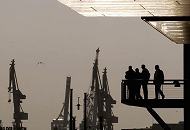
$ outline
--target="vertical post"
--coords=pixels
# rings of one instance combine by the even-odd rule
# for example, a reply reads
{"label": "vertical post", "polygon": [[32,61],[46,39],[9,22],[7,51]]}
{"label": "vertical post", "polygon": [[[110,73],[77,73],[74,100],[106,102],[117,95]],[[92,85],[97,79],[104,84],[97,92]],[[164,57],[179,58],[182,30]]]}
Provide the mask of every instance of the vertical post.
{"label": "vertical post", "polygon": [[78,97],[77,109],[78,111],[80,109],[79,98],[81,97]]}
{"label": "vertical post", "polygon": [[103,117],[101,115],[99,118],[100,126],[100,130],[103,130]]}
{"label": "vertical post", "polygon": [[126,92],[127,94],[126,90],[127,92],[126,87],[125,82],[126,81],[122,80],[121,85],[121,102],[126,100]]}
{"label": "vertical post", "polygon": [[3,125],[2,124],[2,120],[0,120],[0,130],[2,130]]}
{"label": "vertical post", "polygon": [[86,111],[86,106],[87,108],[86,103],[87,97],[87,93],[84,93],[84,130],[87,130],[87,124]]}
{"label": "vertical post", "polygon": [[75,129],[76,127],[76,117],[73,117],[73,130],[77,130]]}
{"label": "vertical post", "polygon": [[73,98],[73,89],[70,89],[70,125],[69,130],[73,130],[73,100],[72,102]]}
{"label": "vertical post", "polygon": [[189,108],[190,110],[190,108],[187,104],[187,101],[190,97],[189,93],[190,91],[190,87],[189,89],[190,85],[190,60],[188,59],[190,59],[189,55],[190,57],[190,44],[186,44],[182,45],[184,46],[184,81],[185,79],[184,84],[184,100],[185,104],[184,111],[184,128],[185,130],[189,129],[188,122],[190,119],[189,115],[190,113]]}

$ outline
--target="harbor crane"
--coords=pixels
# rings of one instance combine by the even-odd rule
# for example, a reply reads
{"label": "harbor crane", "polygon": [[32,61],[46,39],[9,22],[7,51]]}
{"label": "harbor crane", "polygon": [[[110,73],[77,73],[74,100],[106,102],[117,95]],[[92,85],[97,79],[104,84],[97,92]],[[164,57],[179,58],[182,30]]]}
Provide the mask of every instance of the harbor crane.
{"label": "harbor crane", "polygon": [[[80,130],[86,129],[87,130],[113,130],[113,123],[118,123],[118,117],[115,117],[112,111],[113,104],[116,104],[116,102],[111,96],[109,90],[109,88],[107,76],[107,69],[105,68],[104,70],[102,79],[101,79],[98,67],[98,65],[99,47],[96,51],[96,56],[94,66],[93,65],[92,79],[89,93],[87,94],[86,95],[86,105],[85,112],[87,113],[84,113],[86,120],[84,119],[80,125]],[[84,128],[85,125],[88,128]]]}
{"label": "harbor crane", "polygon": [[69,116],[69,107],[70,93],[71,77],[67,77],[66,81],[66,85],[65,98],[65,102],[64,100],[63,106],[57,118],[52,121],[51,124],[51,130],[67,130],[67,129],[69,122],[69,118],[68,120]]}
{"label": "harbor crane", "polygon": [[[13,130],[26,130],[26,127],[23,127],[22,124],[22,120],[28,120],[28,113],[25,113],[22,108],[21,105],[23,99],[26,99],[26,95],[22,94],[22,93],[19,88],[16,74],[15,67],[15,61],[14,58],[11,62],[9,72],[9,84],[8,91],[10,95],[11,96],[12,93],[13,97],[14,111],[13,117],[14,119],[13,126]],[[11,97],[9,98],[8,102],[11,102]]]}

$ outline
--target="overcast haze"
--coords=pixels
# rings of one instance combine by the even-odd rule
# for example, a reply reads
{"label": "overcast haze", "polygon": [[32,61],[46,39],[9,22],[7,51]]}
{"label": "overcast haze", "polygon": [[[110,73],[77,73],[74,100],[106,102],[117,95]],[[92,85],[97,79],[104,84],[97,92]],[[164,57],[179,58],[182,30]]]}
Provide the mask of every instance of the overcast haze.
{"label": "overcast haze", "polygon": [[[16,64],[16,69],[19,86],[21,90],[28,97],[22,104],[24,111],[29,113],[29,120],[24,122],[24,126],[28,126],[28,130],[50,130],[50,124],[52,119],[57,117],[61,109],[64,96],[66,77],[72,76],[71,86],[74,90],[74,103],[76,104],[78,95],[83,99],[83,93],[87,91],[90,85],[93,64],[95,56],[95,50],[100,47],[99,67],[101,73],[104,67],[107,67],[110,90],[113,98],[117,100],[117,104],[114,108],[115,115],[119,117],[119,124],[115,125],[116,130],[123,128],[130,128],[150,126],[152,122],[155,122],[149,113],[145,109],[127,106],[120,103],[120,84],[129,65],[131,65],[135,68],[144,63],[151,72],[151,79],[154,72],[154,65],[158,63],[165,73],[167,79],[178,78],[182,79],[183,65],[182,56],[182,45],[177,45],[163,36],[139,18],[89,18],[81,16],[69,8],[54,0],[0,0],[0,105],[0,120],[3,120],[4,126],[10,126],[12,121],[12,111],[13,105],[8,103],[8,85],[9,65],[12,59],[15,58]],[[183,119],[183,109],[157,109],[165,121],[175,123]],[[74,113],[77,117],[77,122],[81,121],[80,112],[74,111]],[[37,65],[41,61],[46,64]]]}

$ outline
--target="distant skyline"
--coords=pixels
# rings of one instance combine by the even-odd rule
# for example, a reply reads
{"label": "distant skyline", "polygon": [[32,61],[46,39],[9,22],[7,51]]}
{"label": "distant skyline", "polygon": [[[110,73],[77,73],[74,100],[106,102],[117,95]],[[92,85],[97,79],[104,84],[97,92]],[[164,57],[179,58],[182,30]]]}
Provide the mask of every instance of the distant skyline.
{"label": "distant skyline", "polygon": [[[57,117],[61,109],[64,98],[65,85],[67,76],[71,76],[71,86],[74,90],[74,104],[77,104],[77,97],[81,97],[80,102],[82,105],[83,93],[88,91],[90,86],[92,71],[95,55],[95,50],[100,47],[99,64],[100,74],[106,66],[107,67],[110,90],[112,97],[118,101],[114,108],[114,114],[119,117],[119,123],[114,126],[115,130],[123,128],[140,128],[150,126],[152,122],[155,122],[149,113],[145,109],[124,105],[120,103],[120,84],[129,65],[140,68],[141,64],[145,64],[151,73],[151,78],[153,78],[155,64],[159,64],[168,79],[176,78],[183,79],[183,47],[172,42],[144,22],[139,18],[89,18],[81,16],[69,8],[54,0],[19,0],[15,1],[5,0],[0,0],[0,78],[0,120],[2,120],[5,126],[11,125],[12,119],[12,104],[8,104],[8,89],[9,65],[14,57],[18,81],[21,91],[27,96],[27,100],[23,102],[22,106],[25,112],[29,113],[29,121],[24,121],[23,125],[28,127],[28,130],[50,130],[50,124],[52,120]],[[156,109],[167,123],[183,121],[183,109]],[[78,111],[74,107],[74,113],[77,117],[77,123],[80,122],[82,110]],[[38,65],[38,62],[46,63]]]}

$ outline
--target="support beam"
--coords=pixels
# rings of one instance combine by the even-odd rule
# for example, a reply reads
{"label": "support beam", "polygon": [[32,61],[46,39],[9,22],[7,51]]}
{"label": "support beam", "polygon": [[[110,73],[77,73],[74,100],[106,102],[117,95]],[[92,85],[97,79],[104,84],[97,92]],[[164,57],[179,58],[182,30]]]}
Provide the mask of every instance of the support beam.
{"label": "support beam", "polygon": [[84,93],[84,130],[87,130],[87,123],[86,110],[87,104],[86,103],[87,97],[87,93]]}
{"label": "support beam", "polygon": [[152,108],[147,105],[147,107],[146,107],[149,112],[155,119],[160,125],[164,130],[171,130],[171,129],[161,118]]}
{"label": "support beam", "polygon": [[149,16],[145,17],[141,17],[142,20],[149,21],[190,21],[190,16]]}

